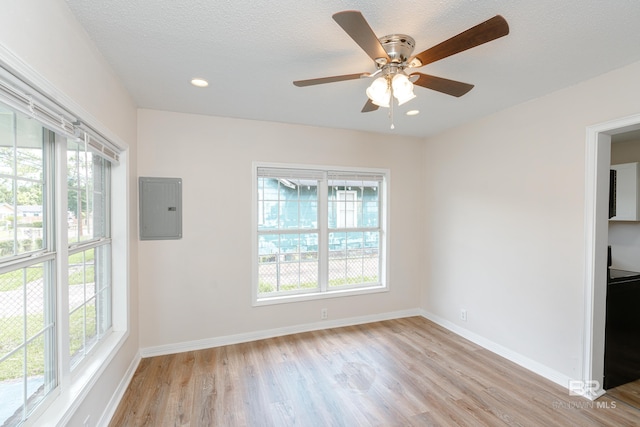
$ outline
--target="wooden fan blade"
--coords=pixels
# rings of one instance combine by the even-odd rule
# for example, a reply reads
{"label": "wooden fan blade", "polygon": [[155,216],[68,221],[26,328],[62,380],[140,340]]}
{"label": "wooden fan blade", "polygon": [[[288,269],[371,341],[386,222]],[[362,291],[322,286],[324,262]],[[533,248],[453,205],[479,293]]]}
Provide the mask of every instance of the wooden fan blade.
{"label": "wooden fan blade", "polygon": [[382,46],[379,40],[365,19],[361,12],[352,10],[339,12],[334,14],[333,18],[354,41],[375,61],[379,58],[384,58],[389,62],[389,58],[386,52]]}
{"label": "wooden fan blade", "polygon": [[367,73],[357,73],[353,74],[343,75],[312,79],[295,81],[292,83],[296,86],[301,87],[322,84],[342,81],[358,79],[367,77],[371,74]]}
{"label": "wooden fan blade", "polygon": [[453,96],[459,97],[470,91],[475,86],[470,84],[421,73],[413,73],[412,76],[419,76],[418,80],[414,82],[414,85],[420,86]]}
{"label": "wooden fan blade", "polygon": [[509,33],[509,27],[505,19],[501,15],[497,15],[492,18],[465,31],[439,44],[416,55],[409,61],[410,66],[415,67],[419,67],[428,64],[488,42],[504,36]]}
{"label": "wooden fan blade", "polygon": [[361,111],[363,113],[374,111],[378,109],[380,107],[379,106],[375,104],[369,99],[368,99]]}

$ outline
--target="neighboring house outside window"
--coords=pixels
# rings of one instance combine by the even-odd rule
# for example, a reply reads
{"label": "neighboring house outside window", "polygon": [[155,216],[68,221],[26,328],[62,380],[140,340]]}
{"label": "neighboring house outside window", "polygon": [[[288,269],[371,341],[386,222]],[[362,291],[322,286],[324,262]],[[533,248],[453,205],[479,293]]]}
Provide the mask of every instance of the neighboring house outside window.
{"label": "neighboring house outside window", "polygon": [[336,198],[336,204],[337,210],[336,214],[337,218],[337,228],[354,227],[357,223],[357,219],[358,211],[356,206],[357,202],[357,192],[351,190],[347,191],[343,190],[335,190]]}
{"label": "neighboring house outside window", "polygon": [[324,297],[347,293],[379,291],[388,289],[385,275],[386,243],[386,197],[388,172],[376,170],[348,170],[312,167],[308,168],[256,165],[255,170],[256,205],[254,218],[255,242],[254,303],[270,303],[298,299]]}

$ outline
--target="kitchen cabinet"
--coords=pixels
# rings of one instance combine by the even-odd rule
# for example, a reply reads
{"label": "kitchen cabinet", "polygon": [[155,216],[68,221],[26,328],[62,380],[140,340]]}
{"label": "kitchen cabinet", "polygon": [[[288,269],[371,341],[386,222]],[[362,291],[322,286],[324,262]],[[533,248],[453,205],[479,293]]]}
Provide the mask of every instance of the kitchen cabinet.
{"label": "kitchen cabinet", "polygon": [[638,275],[633,278],[623,279],[619,282],[607,284],[607,310],[605,330],[604,369],[604,386],[605,390],[640,379],[640,318],[638,314],[638,305],[640,301],[640,279]]}
{"label": "kitchen cabinet", "polygon": [[609,220],[614,221],[640,221],[640,184],[640,173],[639,162],[611,165],[611,169],[617,170],[616,187],[616,215]]}
{"label": "kitchen cabinet", "polygon": [[629,274],[633,272],[625,272],[617,270],[610,270],[614,272],[627,273],[618,277],[610,276],[609,282],[607,286],[605,340],[604,371],[604,389],[608,389],[640,379],[640,318],[638,314],[638,306],[640,302],[640,273]]}

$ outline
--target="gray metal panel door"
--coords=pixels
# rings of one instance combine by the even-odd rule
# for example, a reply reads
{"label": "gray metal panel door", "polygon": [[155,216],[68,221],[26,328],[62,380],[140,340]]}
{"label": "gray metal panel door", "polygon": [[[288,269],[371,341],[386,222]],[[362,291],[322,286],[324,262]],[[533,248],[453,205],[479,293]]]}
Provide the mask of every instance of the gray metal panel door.
{"label": "gray metal panel door", "polygon": [[181,200],[182,182],[180,178],[139,177],[140,240],[155,240],[178,239],[182,238],[182,205]]}

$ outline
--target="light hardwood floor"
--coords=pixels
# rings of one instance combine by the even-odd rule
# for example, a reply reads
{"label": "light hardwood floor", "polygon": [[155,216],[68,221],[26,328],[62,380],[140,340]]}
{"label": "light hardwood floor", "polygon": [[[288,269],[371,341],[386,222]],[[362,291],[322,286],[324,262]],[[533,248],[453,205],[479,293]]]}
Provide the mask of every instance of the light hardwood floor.
{"label": "light hardwood floor", "polygon": [[622,402],[626,403],[640,410],[640,379],[626,384],[624,384],[610,390],[607,390],[607,394],[613,399]]}
{"label": "light hardwood floor", "polygon": [[416,426],[640,426],[640,411],[606,396],[592,402],[580,397],[570,397],[567,390],[476,345],[421,317],[412,317],[362,325],[317,331],[142,360],[111,422],[110,426]]}

